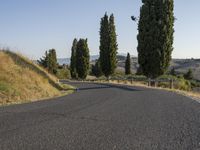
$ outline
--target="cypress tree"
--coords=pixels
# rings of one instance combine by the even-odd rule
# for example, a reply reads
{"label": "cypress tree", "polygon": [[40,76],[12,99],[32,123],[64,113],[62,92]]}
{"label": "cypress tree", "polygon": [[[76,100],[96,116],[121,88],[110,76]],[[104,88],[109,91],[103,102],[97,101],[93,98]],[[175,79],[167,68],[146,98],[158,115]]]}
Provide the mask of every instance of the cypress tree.
{"label": "cypress tree", "polygon": [[173,11],[174,7],[174,1],[172,0],[142,0],[143,5],[142,5],[140,13],[140,17],[138,29],[139,30],[138,39],[138,61],[140,65],[140,68],[143,74],[150,78],[155,78],[165,73],[167,70],[169,66],[171,59],[171,54],[173,50],[173,38],[174,28],[173,30],[174,24],[174,15]]}
{"label": "cypress tree", "polygon": [[100,48],[99,46],[100,52],[100,62],[102,70],[102,71],[106,77],[107,76],[109,75],[108,71],[109,73],[109,22],[107,12],[102,19],[101,17],[101,21],[100,25],[101,23],[100,32]]}
{"label": "cypress tree", "polygon": [[51,49],[49,50],[48,63],[48,68],[49,72],[53,73],[54,74],[58,73],[57,72],[58,66],[57,59],[56,50],[55,49]]}
{"label": "cypress tree", "polygon": [[89,63],[90,59],[89,54],[89,50],[87,42],[87,38],[86,40],[82,39],[80,39],[77,44],[76,57],[76,70],[79,78],[84,79],[87,77],[89,69]]}
{"label": "cypress tree", "polygon": [[73,44],[71,50],[71,55],[70,70],[71,76],[72,78],[76,78],[77,77],[76,68],[76,55],[77,43],[77,39],[74,39]]}
{"label": "cypress tree", "polygon": [[129,53],[128,52],[125,64],[125,74],[127,75],[131,74],[131,58]]}
{"label": "cypress tree", "polygon": [[117,66],[117,48],[118,50],[117,40],[116,29],[114,20],[114,16],[113,13],[110,17],[109,22],[109,59],[110,57],[109,62],[109,68],[108,75],[112,75],[114,72]]}
{"label": "cypress tree", "polygon": [[112,14],[109,19],[107,14],[106,13],[102,19],[101,18],[100,36],[100,62],[102,70],[102,71],[106,77],[108,77],[113,74],[116,68],[117,64],[117,58],[116,58],[118,46],[117,43],[117,37],[116,32],[114,19],[114,15]]}

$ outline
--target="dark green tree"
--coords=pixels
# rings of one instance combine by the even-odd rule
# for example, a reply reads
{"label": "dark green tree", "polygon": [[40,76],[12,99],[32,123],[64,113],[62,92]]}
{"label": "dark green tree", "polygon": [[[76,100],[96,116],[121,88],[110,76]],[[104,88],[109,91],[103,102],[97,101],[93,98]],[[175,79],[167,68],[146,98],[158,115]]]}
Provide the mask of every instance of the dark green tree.
{"label": "dark green tree", "polygon": [[109,19],[109,17],[106,13],[102,19],[101,17],[100,38],[100,62],[102,70],[102,71],[106,77],[108,77],[113,74],[116,68],[117,64],[117,58],[116,58],[118,46],[117,43],[117,37],[116,32],[114,19],[114,15],[112,14]]}
{"label": "dark green tree", "polygon": [[89,50],[87,42],[87,38],[86,40],[84,39],[80,39],[77,44],[76,55],[76,70],[79,78],[84,79],[87,77],[89,69],[89,60],[90,62]]}
{"label": "dark green tree", "polygon": [[140,67],[141,70],[143,74],[150,78],[155,78],[165,73],[167,70],[170,64],[171,58],[171,54],[173,50],[173,44],[174,22],[174,1],[172,0],[142,0],[143,5],[142,6],[140,12],[139,26],[138,27],[139,33],[137,38],[138,40],[138,59]]}
{"label": "dark green tree", "polygon": [[94,76],[99,77],[103,75],[101,68],[101,65],[99,59],[98,59],[95,64],[96,65],[92,65],[92,75],[96,75]]}
{"label": "dark green tree", "polygon": [[127,75],[131,74],[131,58],[129,53],[128,52],[125,64],[125,74]]}
{"label": "dark green tree", "polygon": [[192,69],[189,69],[187,73],[185,75],[184,73],[184,78],[188,80],[192,80],[193,78],[193,73]]}
{"label": "dark green tree", "polygon": [[71,77],[73,78],[77,78],[76,65],[76,57],[77,43],[78,42],[77,39],[74,39],[73,44],[71,50],[71,56],[70,69]]}
{"label": "dark green tree", "polygon": [[46,56],[44,56],[38,60],[37,61],[39,65],[45,68],[48,68],[48,52],[46,50],[45,55]]}
{"label": "dark green tree", "polygon": [[102,72],[103,72],[105,76],[109,76],[109,58],[110,60],[109,55],[109,22],[107,12],[102,19],[101,17],[100,34],[100,48],[99,46],[100,50],[100,65],[101,63]]}
{"label": "dark green tree", "polygon": [[117,66],[117,53],[118,47],[117,40],[116,29],[115,25],[114,16],[112,13],[109,20],[109,59],[110,57],[109,62],[109,69],[108,74],[111,75],[113,74]]}
{"label": "dark green tree", "polygon": [[41,60],[38,60],[38,64],[45,68],[46,69],[51,73],[56,74],[58,67],[56,52],[56,51],[55,49],[51,49],[47,52],[46,50],[45,55],[46,56],[42,56],[44,57],[39,59]]}
{"label": "dark green tree", "polygon": [[57,59],[56,50],[55,49],[51,49],[49,50],[48,63],[48,71],[51,73],[56,74],[58,68],[58,64]]}

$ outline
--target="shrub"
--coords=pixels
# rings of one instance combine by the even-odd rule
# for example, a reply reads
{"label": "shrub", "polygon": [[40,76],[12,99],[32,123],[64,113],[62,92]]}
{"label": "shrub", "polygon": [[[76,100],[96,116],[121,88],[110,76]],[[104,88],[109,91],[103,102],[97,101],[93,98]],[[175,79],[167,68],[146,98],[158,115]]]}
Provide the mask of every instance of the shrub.
{"label": "shrub", "polygon": [[71,78],[70,73],[71,72],[67,69],[63,69],[65,68],[61,69],[58,69],[56,75],[59,79],[70,79]]}

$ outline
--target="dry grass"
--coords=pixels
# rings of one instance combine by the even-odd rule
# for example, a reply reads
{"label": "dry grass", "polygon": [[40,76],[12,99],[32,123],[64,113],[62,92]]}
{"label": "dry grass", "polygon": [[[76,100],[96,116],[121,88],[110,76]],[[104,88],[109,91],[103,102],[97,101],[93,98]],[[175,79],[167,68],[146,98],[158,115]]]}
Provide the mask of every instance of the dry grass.
{"label": "dry grass", "polygon": [[63,89],[61,88],[63,87],[56,83],[56,79],[57,80],[54,76],[50,75],[44,70],[38,66],[32,63],[31,61],[24,57],[14,53],[7,51],[0,51],[0,104],[17,103],[30,101],[34,101],[35,99],[39,99],[51,97],[58,96],[62,94],[60,90]]}
{"label": "dry grass", "polygon": [[[189,97],[198,101],[200,101],[200,93],[189,91],[185,91],[181,90],[173,89],[158,87],[150,87],[144,82],[139,82],[133,81],[132,83],[129,81],[119,81],[119,82],[116,80],[110,80],[109,83],[117,84],[122,85],[136,86],[141,87],[157,89],[165,90],[173,92]],[[104,80],[100,80],[102,81],[96,81],[99,83],[108,83],[108,82],[108,81]]]}

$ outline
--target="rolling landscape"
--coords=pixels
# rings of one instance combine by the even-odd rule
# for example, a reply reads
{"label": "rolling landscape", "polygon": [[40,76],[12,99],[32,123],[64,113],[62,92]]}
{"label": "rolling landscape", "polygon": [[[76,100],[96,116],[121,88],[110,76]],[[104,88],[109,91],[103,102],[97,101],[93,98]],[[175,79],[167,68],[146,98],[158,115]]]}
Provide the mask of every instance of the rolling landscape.
{"label": "rolling landscape", "polygon": [[[196,59],[190,58],[192,59],[172,59],[171,64],[169,68],[170,71],[173,67],[175,69],[178,74],[182,74],[186,73],[189,69],[192,69],[194,73],[194,78],[198,80],[200,80],[200,59]],[[118,55],[118,59],[117,70],[124,72],[125,63],[126,57],[125,55]],[[139,66],[137,57],[133,56],[131,58],[132,65],[131,63],[131,70],[135,73],[137,72],[138,66]],[[65,64],[68,65],[70,64],[70,58],[60,58],[59,60],[58,58],[58,63],[61,65]],[[92,55],[90,58],[91,64],[94,64],[95,62],[99,57],[99,55]]]}

